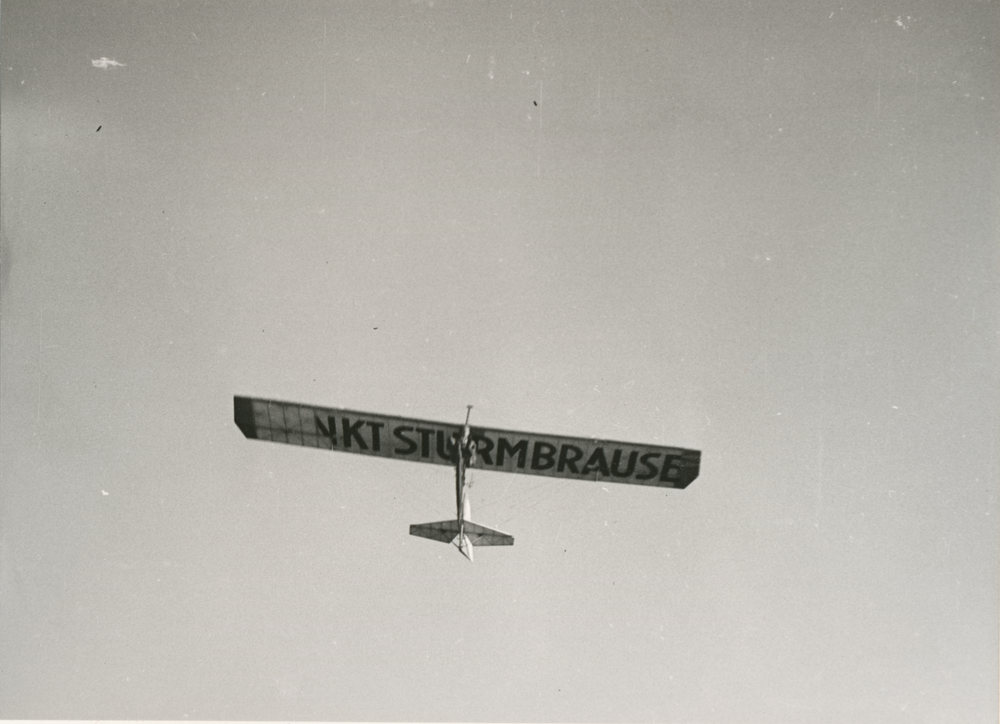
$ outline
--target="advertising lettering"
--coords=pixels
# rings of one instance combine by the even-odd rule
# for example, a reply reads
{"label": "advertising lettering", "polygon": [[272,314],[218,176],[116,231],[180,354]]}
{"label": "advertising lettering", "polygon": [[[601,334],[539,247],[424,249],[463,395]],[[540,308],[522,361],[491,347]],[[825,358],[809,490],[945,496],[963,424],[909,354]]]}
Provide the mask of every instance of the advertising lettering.
{"label": "advertising lettering", "polygon": [[[700,455],[698,451],[667,447],[487,429],[473,426],[470,433],[477,452],[471,468],[585,480],[598,480],[665,487],[684,487],[697,477]],[[236,398],[236,422],[248,437],[325,449],[443,465],[455,465],[461,426],[248,398]]]}

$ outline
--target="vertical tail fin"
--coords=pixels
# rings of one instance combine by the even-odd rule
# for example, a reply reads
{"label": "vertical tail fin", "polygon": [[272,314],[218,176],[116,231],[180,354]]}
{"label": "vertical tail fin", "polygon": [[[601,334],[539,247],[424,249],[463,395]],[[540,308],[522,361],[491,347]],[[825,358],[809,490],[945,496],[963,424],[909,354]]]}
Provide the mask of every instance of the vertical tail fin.
{"label": "vertical tail fin", "polygon": [[456,536],[452,542],[467,559],[471,562],[473,562],[473,545],[466,535]]}

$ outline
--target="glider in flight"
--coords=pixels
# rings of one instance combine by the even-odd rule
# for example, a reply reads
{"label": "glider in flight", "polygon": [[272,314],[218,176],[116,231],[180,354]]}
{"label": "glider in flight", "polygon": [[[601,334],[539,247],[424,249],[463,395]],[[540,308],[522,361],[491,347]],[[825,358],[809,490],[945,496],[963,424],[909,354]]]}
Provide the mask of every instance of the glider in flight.
{"label": "glider in flight", "polygon": [[696,450],[584,438],[546,435],[469,426],[469,412],[464,425],[459,425],[249,397],[234,396],[234,422],[248,439],[258,439],[316,448],[455,467],[456,484],[456,519],[409,526],[411,535],[454,544],[471,562],[473,546],[514,545],[512,535],[471,522],[466,471],[475,469],[672,488],[685,488],[698,476],[701,452]]}

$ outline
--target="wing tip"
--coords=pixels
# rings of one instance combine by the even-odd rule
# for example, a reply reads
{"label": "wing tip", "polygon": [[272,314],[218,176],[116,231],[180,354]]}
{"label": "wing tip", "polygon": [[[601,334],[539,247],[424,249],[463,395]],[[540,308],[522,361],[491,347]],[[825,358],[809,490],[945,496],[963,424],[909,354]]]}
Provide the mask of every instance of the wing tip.
{"label": "wing tip", "polygon": [[253,439],[257,439],[257,434],[252,399],[238,395],[234,397],[234,420],[238,428],[242,431],[246,438]]}

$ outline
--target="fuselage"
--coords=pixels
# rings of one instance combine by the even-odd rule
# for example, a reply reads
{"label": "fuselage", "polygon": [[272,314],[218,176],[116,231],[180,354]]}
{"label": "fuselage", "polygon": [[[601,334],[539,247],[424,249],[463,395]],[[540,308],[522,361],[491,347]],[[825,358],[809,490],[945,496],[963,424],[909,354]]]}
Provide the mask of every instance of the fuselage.
{"label": "fuselage", "polygon": [[475,450],[475,443],[471,441],[470,427],[466,424],[463,429],[463,433],[461,439],[457,441],[456,460],[456,517],[458,524],[458,535],[456,545],[463,554],[472,561],[472,546],[465,534],[465,520],[471,517],[471,506],[467,494],[468,487],[465,479],[466,467],[470,460],[474,460]]}

